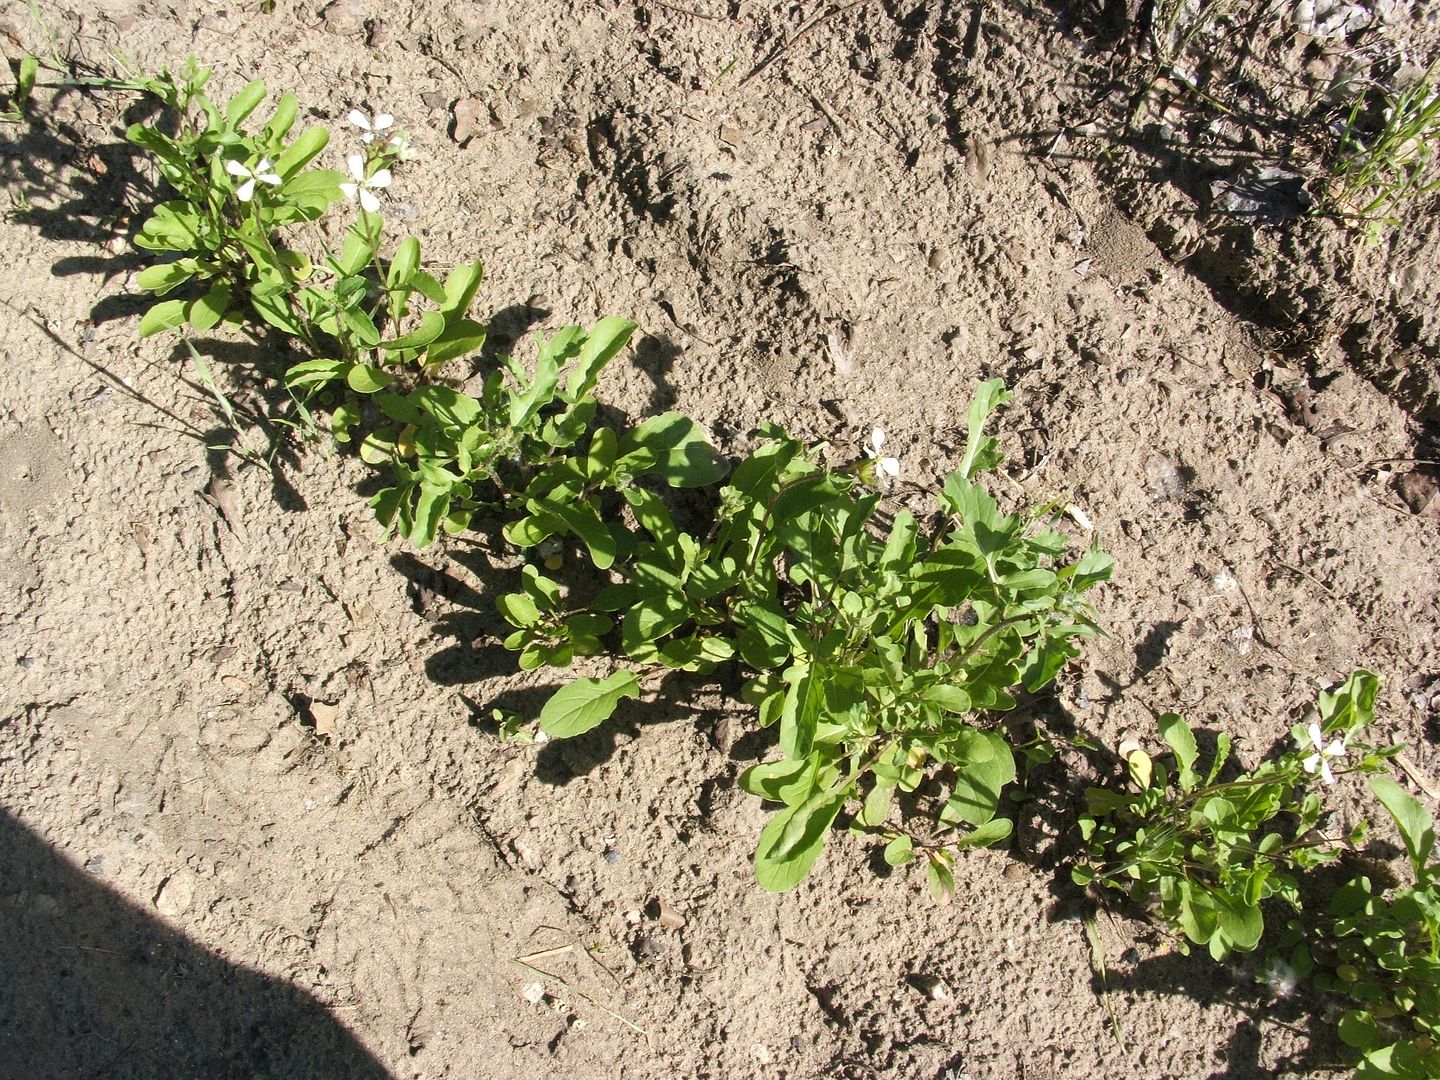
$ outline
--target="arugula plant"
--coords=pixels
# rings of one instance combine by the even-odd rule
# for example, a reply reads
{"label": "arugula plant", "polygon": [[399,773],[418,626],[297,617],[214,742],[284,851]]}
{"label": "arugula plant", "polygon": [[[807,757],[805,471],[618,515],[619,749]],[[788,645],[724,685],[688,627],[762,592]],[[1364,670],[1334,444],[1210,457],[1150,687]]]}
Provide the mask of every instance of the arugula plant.
{"label": "arugula plant", "polygon": [[1129,791],[1090,787],[1079,829],[1088,846],[1086,860],[1072,869],[1072,879],[1079,885],[1121,893],[1142,907],[1150,908],[1186,943],[1205,946],[1216,959],[1257,948],[1265,926],[1261,904],[1272,897],[1300,911],[1298,873],[1338,858],[1340,838],[1327,836],[1320,830],[1327,812],[1312,782],[1334,782],[1332,764],[1347,756],[1353,763],[1345,771],[1375,772],[1398,747],[1378,750],[1352,740],[1371,721],[1379,681],[1368,671],[1356,671],[1337,691],[1318,695],[1319,721],[1291,729],[1297,747],[1246,772],[1222,778],[1232,742],[1221,732],[1208,767],[1202,764],[1195,734],[1177,714],[1160,717],[1159,732],[1171,751],[1169,767],[1137,747],[1122,746],[1129,772]]}
{"label": "arugula plant", "polygon": [[[421,267],[419,240],[404,237],[389,257],[381,257],[383,222],[376,193],[390,184],[390,165],[405,153],[403,137],[365,143],[365,152],[348,155],[350,178],[335,170],[308,167],[329,144],[329,130],[316,124],[290,140],[300,109],[294,94],[282,94],[265,124],[253,132],[245,126],[268,96],[264,83],[256,79],[220,107],[204,94],[211,72],[190,62],[177,76],[168,72],[140,84],[167,106],[175,128],[135,123],[126,138],[151,154],[174,196],[157,204],[135,238],[136,245],[164,258],[139,274],[139,286],[162,298],[140,319],[141,336],[181,327],[205,333],[224,320],[240,326],[255,320],[299,340],[310,358],[291,369],[285,383],[301,404],[330,383],[342,383],[356,394],[372,394],[393,384],[405,367],[426,371],[481,348],[484,326],[466,316],[482,277],[480,263],[458,266],[442,283]],[[343,198],[359,201],[359,210],[336,252],[321,245],[318,260],[283,243],[283,229],[316,220]],[[335,412],[333,433],[345,442],[360,410],[354,404]]]}
{"label": "arugula plant", "polygon": [[1432,818],[1422,805],[1386,775],[1371,779],[1369,783],[1401,834],[1414,883],[1389,893],[1370,876],[1358,876],[1336,891],[1319,923],[1315,950],[1330,963],[1316,977],[1321,986],[1347,999],[1352,1006],[1339,1020],[1339,1038],[1356,1052],[1356,1078],[1402,1077],[1421,1078],[1440,1075],[1440,863],[1435,862],[1435,832]]}
{"label": "arugula plant", "polygon": [[[907,509],[882,519],[880,486],[897,467],[867,447],[867,459],[835,467],[774,426],[763,430],[766,441],[734,470],[704,531],[680,531],[660,497],[630,477],[617,485],[632,523],[611,522],[592,538],[557,514],[550,523],[581,534],[597,564],[619,577],[572,612],[619,612],[619,650],[648,671],[704,671],[733,660],[750,673],[742,695],[758,709],[760,725],[777,728],[780,757],[747,770],[742,788],[781,807],[761,833],[754,864],[761,886],[776,892],[796,886],[813,868],[832,826],[848,807],[851,829],[881,838],[892,865],[922,859],[937,897],[952,893],[954,852],[1004,840],[1012,823],[1000,815],[1002,791],[1016,776],[1014,753],[990,715],[1014,706],[1013,688],[1039,691],[1077,651],[1075,642],[1096,632],[1084,592],[1110,576],[1110,557],[1094,550],[1067,562],[1068,542],[1043,515],[1005,515],[975,478],[1001,463],[994,439],[983,432],[988,416],[1010,395],[997,379],[982,385],[969,412],[968,448],[939,495],[938,525],[925,530]],[[556,693],[541,712],[541,728],[554,738],[578,734],[606,720],[622,698],[639,694],[639,675],[627,668],[603,680],[582,678]],[[518,628],[510,643],[531,650],[543,613],[552,650],[560,640],[588,649],[596,622],[566,630],[575,614],[543,606],[531,585],[501,601],[502,612]],[[664,447],[662,474],[674,485],[691,469],[711,470],[684,439],[669,435],[651,441],[650,451]],[[928,827],[913,829],[896,807],[897,795],[925,810]]]}
{"label": "arugula plant", "polygon": [[[992,715],[1013,706],[1016,685],[1033,692],[1049,682],[1095,628],[1083,594],[1110,574],[1110,558],[1095,550],[1071,560],[1049,513],[1005,515],[977,479],[1001,461],[984,423],[1009,396],[997,380],[982,385],[972,406],[964,460],[940,492],[936,523],[924,528],[909,511],[882,513],[882,495],[900,471],[876,429],[861,460],[831,464],[826,446],[807,447],[775,427],[730,476],[697,424],[676,412],[645,418],[628,431],[597,423],[595,390],[602,371],[629,341],[635,324],[615,317],[541,338],[533,364],[478,358],[486,328],[467,314],[482,278],[480,263],[460,265],[441,281],[422,267],[419,241],[405,237],[385,255],[381,198],[405,143],[388,135],[393,118],[351,113],[366,150],[347,156],[348,174],[311,166],[330,139],[322,126],[289,138],[299,113],[294,95],[282,95],[259,131],[246,126],[267,95],[257,80],[219,107],[205,95],[209,72],[194,65],[141,84],[179,116],[172,129],[136,124],[127,137],[151,154],[176,196],[158,204],[136,241],[166,260],[142,272],[140,284],[163,298],[141,320],[141,332],[262,325],[299,343],[306,357],[289,367],[284,381],[303,419],[328,409],[331,434],[391,477],[370,503],[383,527],[419,546],[483,523],[537,557],[500,608],[522,667],[565,665],[614,648],[633,666],[565,686],[543,707],[539,726],[551,738],[578,734],[602,722],[652,674],[739,664],[762,725],[777,727],[781,757],[746,772],[742,786],[780,807],[760,837],[754,866],[766,889],[789,889],[809,873],[837,819],[884,842],[892,864],[923,860],[936,894],[951,893],[954,852],[1007,837],[1001,792],[1016,776],[1014,752]],[[547,575],[567,543],[583,549],[604,583],[581,598]],[[296,245],[296,227],[314,222],[343,199],[359,204],[335,251],[318,228],[306,251]],[[681,527],[665,494],[681,488],[707,489]],[[468,356],[470,393],[456,388],[439,369]],[[914,830],[895,805],[914,806],[930,823]]]}

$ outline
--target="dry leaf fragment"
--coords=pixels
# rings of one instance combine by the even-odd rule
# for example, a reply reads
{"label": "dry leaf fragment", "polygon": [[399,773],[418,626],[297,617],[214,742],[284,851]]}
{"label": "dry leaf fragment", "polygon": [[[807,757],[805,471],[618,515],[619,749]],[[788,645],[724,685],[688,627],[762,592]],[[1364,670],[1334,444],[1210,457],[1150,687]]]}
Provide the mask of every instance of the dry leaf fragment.
{"label": "dry leaf fragment", "polygon": [[480,100],[474,97],[458,99],[452,106],[452,114],[453,118],[451,136],[456,143],[463,147],[473,138],[483,132],[482,119],[488,123],[488,111]]}
{"label": "dry leaf fragment", "polygon": [[340,710],[338,703],[330,703],[315,701],[310,704],[310,711],[315,723],[314,729],[316,736],[330,740],[334,738],[338,727],[337,723]]}
{"label": "dry leaf fragment", "polygon": [[233,484],[216,474],[212,479],[206,490],[204,498],[216,508],[234,533],[241,538],[245,538],[245,530],[243,520],[243,508],[240,497]]}

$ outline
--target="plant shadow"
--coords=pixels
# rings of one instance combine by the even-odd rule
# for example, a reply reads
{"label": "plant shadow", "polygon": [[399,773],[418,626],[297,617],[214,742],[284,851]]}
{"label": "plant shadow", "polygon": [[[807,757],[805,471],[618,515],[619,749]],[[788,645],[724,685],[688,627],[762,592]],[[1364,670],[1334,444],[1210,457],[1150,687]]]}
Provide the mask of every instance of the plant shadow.
{"label": "plant shadow", "polygon": [[391,1075],[314,997],[290,983],[229,962],[169,928],[80,869],[5,811],[0,809],[0,880],[6,881],[0,960],[7,974],[0,982],[0,1057],[5,1075],[35,1077],[179,1078],[188,1077],[383,1079]]}

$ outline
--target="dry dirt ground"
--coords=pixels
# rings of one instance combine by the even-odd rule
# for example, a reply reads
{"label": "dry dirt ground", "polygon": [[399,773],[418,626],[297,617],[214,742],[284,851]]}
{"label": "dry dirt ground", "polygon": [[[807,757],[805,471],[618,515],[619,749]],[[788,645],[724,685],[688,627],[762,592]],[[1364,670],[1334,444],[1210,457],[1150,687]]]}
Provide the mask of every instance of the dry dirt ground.
{"label": "dry dirt ground", "polygon": [[[531,712],[553,673],[520,673],[495,640],[494,595],[514,586],[513,565],[463,541],[420,553],[377,541],[359,461],[315,450],[257,469],[206,444],[265,445],[263,391],[285,360],[239,340],[200,343],[245,418],[232,432],[172,339],[137,340],[131,231],[155,192],[121,138],[129,97],[44,92],[36,124],[5,126],[0,331],[0,1077],[659,1077],[1181,1078],[1327,1075],[1339,1052],[1312,1000],[1271,995],[1254,965],[1182,957],[1146,924],[1101,914],[1113,1031],[1062,859],[1085,762],[1040,776],[1011,848],[963,858],[955,903],[937,907],[908,869],[884,876],[859,840],[838,836],[810,880],[782,897],[758,890],[748,860],[766,810],[733,782],[769,745],[728,687],[700,679],[567,744],[501,744],[487,720],[496,704]],[[644,330],[601,391],[632,419],[662,406],[691,413],[733,454],[762,420],[857,447],[874,422],[888,429],[908,480],[894,498],[919,506],[957,457],[966,402],[982,377],[1003,376],[1017,395],[1000,420],[1009,461],[998,494],[1015,505],[1062,498],[1082,508],[1119,567],[1098,605],[1109,633],[1033,712],[1109,746],[1174,708],[1208,730],[1229,729],[1251,763],[1275,746],[1321,686],[1363,664],[1384,679],[1377,737],[1405,740],[1419,773],[1440,778],[1440,577],[1430,409],[1440,302],[1433,217],[1366,248],[1333,222],[1227,218],[1215,183],[1302,145],[1274,116],[1219,127],[1162,86],[1144,99],[1134,139],[1116,126],[1136,88],[1111,84],[1132,41],[1081,5],[721,2],[313,1],[102,0],[7,10],[6,54],[49,47],[113,71],[118,56],[150,70],[196,54],[224,93],[259,75],[337,125],[352,106],[393,111],[420,154],[399,171],[386,212],[439,266],[483,256],[490,276],[479,301],[502,336],[624,313]],[[1297,35],[1282,2],[1247,44],[1245,89],[1288,69],[1285,115],[1316,115],[1310,96],[1349,57],[1435,45],[1424,4],[1332,44]]]}

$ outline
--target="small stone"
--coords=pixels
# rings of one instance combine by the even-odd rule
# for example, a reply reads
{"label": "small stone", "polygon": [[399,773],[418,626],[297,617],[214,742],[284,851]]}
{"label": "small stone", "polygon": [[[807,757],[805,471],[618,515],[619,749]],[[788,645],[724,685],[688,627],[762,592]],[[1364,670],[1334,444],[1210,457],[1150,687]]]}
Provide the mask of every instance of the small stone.
{"label": "small stone", "polygon": [[528,984],[522,988],[521,995],[524,1000],[533,1005],[538,1005],[544,1000],[545,994],[545,990],[543,984],[537,981]]}
{"label": "small stone", "polygon": [[511,842],[511,847],[526,869],[537,870],[542,867],[543,861],[538,852],[527,842],[518,839]]}
{"label": "small stone", "polygon": [[153,902],[155,907],[160,914],[168,918],[178,917],[190,909],[193,899],[193,885],[189,873],[178,873],[164,879],[157,890]]}
{"label": "small stone", "polygon": [[345,35],[354,34],[363,31],[367,13],[361,0],[335,0],[323,9],[321,18],[327,30],[337,34]]}

